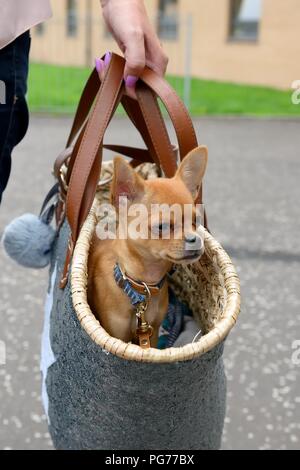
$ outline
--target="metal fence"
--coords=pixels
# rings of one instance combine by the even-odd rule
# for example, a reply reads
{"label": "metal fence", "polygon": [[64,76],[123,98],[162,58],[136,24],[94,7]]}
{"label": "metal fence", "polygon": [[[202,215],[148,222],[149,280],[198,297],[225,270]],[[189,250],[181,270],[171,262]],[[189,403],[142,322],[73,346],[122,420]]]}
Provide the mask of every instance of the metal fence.
{"label": "metal fence", "polygon": [[[28,99],[31,111],[54,113],[70,113],[74,111],[84,84],[92,69],[95,57],[109,50],[118,50],[116,44],[100,18],[96,20],[85,16],[74,19],[72,16],[64,18],[53,18],[48,22],[33,28],[31,33],[32,37],[28,93]],[[190,14],[183,17],[178,17],[170,22],[164,22],[158,17],[154,18],[153,22],[170,60],[167,74],[167,78],[189,108],[190,104],[191,84],[191,57],[193,21]]]}

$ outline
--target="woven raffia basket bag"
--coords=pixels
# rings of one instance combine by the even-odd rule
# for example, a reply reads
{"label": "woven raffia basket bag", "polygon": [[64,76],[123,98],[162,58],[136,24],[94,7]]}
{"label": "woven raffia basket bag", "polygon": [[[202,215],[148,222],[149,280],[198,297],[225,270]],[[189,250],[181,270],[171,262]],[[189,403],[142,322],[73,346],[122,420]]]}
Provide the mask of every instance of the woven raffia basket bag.
{"label": "woven raffia basket bag", "polygon": [[87,265],[91,240],[97,223],[97,207],[109,199],[109,183],[113,170],[112,162],[104,162],[100,173],[99,148],[103,149],[103,135],[117,105],[120,101],[133,123],[141,133],[146,145],[146,150],[110,145],[104,147],[131,157],[133,166],[145,179],[160,175],[162,169],[166,176],[172,176],[176,167],[176,160],[157,103],[157,95],[162,99],[171,117],[177,135],[181,157],[197,145],[190,120],[184,107],[168,84],[149,70],[145,71],[137,90],[138,102],[134,101],[122,94],[123,59],[114,54],[101,88],[97,72],[93,72],[82,95],[66,149],[56,162],[55,171],[60,183],[60,202],[57,208],[58,234],[53,249],[42,356],[44,367],[43,398],[49,420],[49,428],[55,447],[59,449],[216,449],[220,447],[225,412],[226,384],[222,358],[224,340],[236,321],[240,307],[240,291],[239,280],[231,260],[217,241],[205,230],[205,253],[197,263],[178,267],[168,280],[178,298],[189,306],[202,333],[200,339],[184,346],[165,349],[142,349],[137,345],[125,343],[109,335],[94,316],[87,302]]}

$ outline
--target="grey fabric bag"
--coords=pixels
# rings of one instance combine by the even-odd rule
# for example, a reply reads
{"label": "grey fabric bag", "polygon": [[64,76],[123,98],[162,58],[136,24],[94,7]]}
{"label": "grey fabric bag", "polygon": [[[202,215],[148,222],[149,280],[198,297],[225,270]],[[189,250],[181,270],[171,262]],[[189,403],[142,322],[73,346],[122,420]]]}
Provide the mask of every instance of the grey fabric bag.
{"label": "grey fabric bag", "polygon": [[53,250],[51,272],[56,268],[56,274],[52,308],[50,314],[50,342],[55,361],[47,370],[45,387],[49,402],[47,411],[49,416],[51,437],[57,449],[159,449],[167,450],[188,449],[216,449],[220,448],[225,409],[226,383],[222,358],[223,342],[204,355],[189,361],[165,364],[151,364],[125,360],[106,352],[92,341],[80,324],[73,307],[69,283],[63,291],[57,287],[61,275],[69,232],[66,222],[60,231]]}
{"label": "grey fabric bag", "polygon": [[[176,270],[169,280],[177,297],[186,302],[203,333],[199,340],[185,345],[161,350],[153,348],[144,349],[109,336],[94,316],[87,302],[86,289],[88,251],[97,221],[97,203],[109,199],[109,184],[112,174],[112,165],[100,164],[104,147],[132,158],[132,165],[148,177],[154,162],[166,177],[173,177],[177,167],[175,148],[171,144],[157,101],[160,97],[171,117],[178,140],[178,152],[181,159],[198,146],[192,122],[183,104],[163,78],[146,68],[137,85],[137,103],[124,95],[124,59],[112,53],[111,61],[101,86],[97,72],[93,71],[82,94],[65,151],[57,158],[54,173],[58,179],[60,195],[56,213],[58,223],[66,216],[58,231],[51,255],[50,287],[46,304],[41,367],[43,374],[43,400],[54,445],[58,449],[154,449],[171,450],[216,449],[220,447],[225,412],[226,382],[222,358],[224,340],[236,321],[240,306],[239,280],[230,259],[217,241],[205,230],[205,252],[198,262]],[[120,101],[145,142],[146,149],[103,144],[104,133]]]}

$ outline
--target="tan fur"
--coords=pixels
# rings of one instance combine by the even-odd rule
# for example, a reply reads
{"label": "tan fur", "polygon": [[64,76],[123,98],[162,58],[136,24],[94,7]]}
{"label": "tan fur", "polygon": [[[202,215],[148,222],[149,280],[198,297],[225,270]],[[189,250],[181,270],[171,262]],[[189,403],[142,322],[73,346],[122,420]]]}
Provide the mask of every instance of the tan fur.
{"label": "tan fur", "polygon": [[[170,239],[134,239],[99,240],[95,234],[91,245],[88,266],[88,301],[95,315],[109,334],[126,342],[133,341],[134,337],[136,322],[134,311],[127,296],[116,283],[113,274],[113,268],[117,261],[131,278],[151,284],[157,284],[172,267],[173,263],[194,262],[201,256],[202,252],[193,260],[187,259],[186,242],[183,236],[179,239],[175,239],[175,227]],[[150,210],[151,204],[166,204],[170,206],[174,204],[193,204],[199,187],[205,171],[207,159],[207,147],[200,147],[190,153],[182,162],[175,176],[170,179],[161,178],[154,180],[145,181],[120,157],[114,158],[114,177],[111,189],[111,198],[118,211],[118,199],[120,195],[126,196],[129,204],[136,203],[143,203]],[[156,347],[159,327],[166,314],[168,306],[168,287],[166,281],[157,296],[153,296],[146,314],[146,319],[154,328],[150,346]],[[152,222],[147,219],[149,226]],[[128,215],[128,224],[131,219]]]}

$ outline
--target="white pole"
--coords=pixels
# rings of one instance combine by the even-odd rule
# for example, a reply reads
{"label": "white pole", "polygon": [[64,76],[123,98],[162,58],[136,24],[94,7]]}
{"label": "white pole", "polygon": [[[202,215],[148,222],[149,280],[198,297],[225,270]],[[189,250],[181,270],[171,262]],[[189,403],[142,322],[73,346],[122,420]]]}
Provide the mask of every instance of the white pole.
{"label": "white pole", "polygon": [[185,62],[184,85],[184,102],[188,110],[190,110],[191,83],[191,71],[192,51],[193,29],[193,19],[191,14],[187,14],[186,27],[185,50]]}

